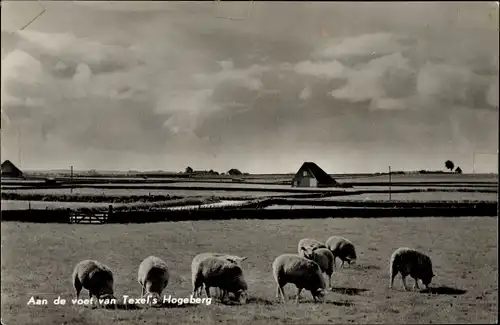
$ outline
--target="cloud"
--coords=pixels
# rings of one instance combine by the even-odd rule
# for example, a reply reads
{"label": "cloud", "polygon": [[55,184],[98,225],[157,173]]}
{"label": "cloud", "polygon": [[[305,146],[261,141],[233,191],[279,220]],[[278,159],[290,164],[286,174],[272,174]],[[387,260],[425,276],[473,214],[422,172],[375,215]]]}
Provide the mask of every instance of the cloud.
{"label": "cloud", "polygon": [[300,62],[293,68],[295,72],[299,74],[315,76],[323,78],[340,78],[345,77],[349,70],[344,67],[339,61],[325,61],[313,62],[309,60]]}
{"label": "cloud", "polygon": [[124,69],[141,63],[140,59],[132,48],[115,45],[105,44],[87,39],[78,38],[69,33],[46,33],[29,30],[17,31],[16,35],[19,39],[18,47],[36,55],[42,55],[48,59],[53,65],[59,64],[59,69],[62,63],[67,66],[72,66],[76,67],[80,62],[85,62],[94,73],[100,73],[111,72]]}
{"label": "cloud", "polygon": [[347,84],[339,89],[335,89],[330,94],[337,99],[352,101],[350,102],[373,101],[371,108],[377,108],[379,104],[383,106],[393,107],[397,101],[392,101],[386,97],[404,97],[409,95],[409,86],[411,86],[412,70],[409,65],[409,61],[398,52],[378,58],[372,60],[366,64],[352,70],[347,76]]}
{"label": "cloud", "polygon": [[319,50],[316,56],[322,58],[337,58],[335,59],[346,58],[356,56],[362,56],[374,54],[381,55],[390,54],[402,51],[408,47],[401,44],[405,39],[404,37],[390,33],[379,32],[381,33],[366,34],[348,37],[339,38],[335,38],[331,40]]}
{"label": "cloud", "polygon": [[262,73],[269,70],[268,67],[256,64],[246,68],[234,68],[234,64],[231,60],[219,61],[222,68],[221,70],[215,73],[205,74],[196,74],[196,81],[201,85],[207,86],[212,85],[217,85],[226,82],[236,83],[241,86],[256,91],[262,88],[262,83],[260,79]]}
{"label": "cloud", "polygon": [[[95,5],[73,6],[70,19],[56,20],[70,6],[55,3],[32,28],[40,30],[9,34],[7,45],[2,31],[2,123],[11,120],[3,135],[11,138],[19,127],[32,152],[65,152],[99,167],[99,158],[85,158],[86,154],[114,157],[151,163],[155,158],[157,168],[174,168],[169,163],[191,164],[183,159],[201,159],[217,154],[218,163],[253,166],[247,155],[255,149],[271,161],[279,148],[284,161],[303,159],[287,152],[300,149],[304,159],[331,160],[322,148],[333,144],[341,150],[384,152],[384,148],[426,150],[459,149],[448,141],[459,141],[469,147],[493,145],[490,132],[477,133],[482,120],[492,120],[498,112],[490,108],[498,103],[498,76],[497,41],[480,20],[455,20],[455,10],[442,4],[332,4],[327,6],[310,3],[288,5],[259,3],[249,18],[238,22],[214,18],[218,5],[209,4],[203,7],[163,4],[106,5],[110,10],[90,9]],[[336,160],[334,164],[350,167],[352,163]],[[167,158],[161,152],[169,153],[168,166],[164,165]],[[461,137],[468,128],[475,131]],[[424,163],[431,158],[421,155]],[[41,160],[33,153],[33,161]]]}
{"label": "cloud", "polygon": [[299,98],[303,100],[306,100],[310,98],[312,94],[311,89],[308,87],[304,88],[300,93]]}
{"label": "cloud", "polygon": [[421,66],[417,79],[417,90],[422,96],[429,97],[436,97],[442,101],[451,102],[465,102],[469,96],[470,86],[474,74],[469,70],[463,67],[444,64],[435,64],[427,62],[422,68]]}
{"label": "cloud", "polygon": [[487,103],[493,107],[499,108],[499,83],[498,78],[495,78],[494,82],[492,83],[491,84],[488,90],[486,95],[486,99]]}
{"label": "cloud", "polygon": [[[219,60],[219,69],[214,71],[213,62],[207,65],[201,56],[183,54],[180,48],[173,50],[169,47],[143,56],[145,44],[134,47],[118,47],[78,38],[69,34],[46,34],[38,32],[20,33],[26,42],[15,51],[8,54],[2,62],[6,72],[3,76],[2,100],[9,99],[4,120],[9,119],[15,110],[21,109],[25,115],[38,116],[42,119],[44,137],[51,134],[85,147],[89,146],[124,149],[137,141],[127,141],[137,127],[151,128],[151,122],[156,126],[151,132],[164,136],[155,138],[147,134],[134,136],[142,141],[150,141],[163,145],[177,137],[197,138],[195,131],[207,117],[217,112],[231,109],[226,102],[218,102],[214,96],[216,92],[220,93],[223,89],[244,90],[255,98],[261,91],[266,92],[260,77],[271,68],[257,64],[236,68],[232,60]],[[44,120],[50,116],[52,111],[59,122],[80,116],[79,127],[68,130]],[[97,120],[84,118],[85,114],[101,119],[121,119],[121,127],[104,127]],[[20,98],[35,101],[46,100],[37,103],[43,107],[44,114],[35,111]],[[180,66],[176,62],[182,54],[182,60],[191,60],[190,65]],[[106,133],[108,141],[96,142],[90,140],[100,134],[104,138]],[[111,69],[104,69],[110,62],[122,62]],[[86,144],[82,139],[93,134]],[[123,106],[123,112],[119,113],[117,104]],[[67,106],[64,112],[59,111],[61,106]],[[138,55],[145,64],[139,64]],[[117,140],[121,132],[123,139]]]}
{"label": "cloud", "polygon": [[38,78],[41,73],[43,69],[41,63],[32,56],[25,52],[21,50],[16,50],[6,55],[6,56],[2,62],[2,80],[9,80],[13,79],[20,80],[28,80],[34,78]]}

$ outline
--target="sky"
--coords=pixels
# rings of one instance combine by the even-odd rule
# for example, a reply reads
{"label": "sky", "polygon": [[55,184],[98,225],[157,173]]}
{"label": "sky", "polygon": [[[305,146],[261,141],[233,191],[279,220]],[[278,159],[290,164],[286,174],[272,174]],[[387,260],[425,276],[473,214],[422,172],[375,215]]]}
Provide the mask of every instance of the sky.
{"label": "sky", "polygon": [[[386,172],[391,165],[392,170],[445,170],[444,161],[451,160],[466,173],[472,172],[475,151],[475,172],[498,172],[499,80],[498,6],[496,2],[364,2],[207,2],[90,1],[16,2],[2,1],[1,24],[1,86],[2,160],[8,159],[22,169],[35,170],[66,168],[108,170],[149,170],[182,171],[188,165],[197,170],[227,171],[232,168],[251,173],[293,173],[306,161],[313,161],[329,173]],[[42,5],[46,11],[26,28],[20,30],[42,11]]]}

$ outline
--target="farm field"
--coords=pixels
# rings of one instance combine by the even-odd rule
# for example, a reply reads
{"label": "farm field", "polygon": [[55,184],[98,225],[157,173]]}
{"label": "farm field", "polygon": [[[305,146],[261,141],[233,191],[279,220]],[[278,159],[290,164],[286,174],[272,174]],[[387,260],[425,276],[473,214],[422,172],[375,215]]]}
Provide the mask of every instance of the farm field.
{"label": "farm field", "polygon": [[110,204],[114,206],[117,205],[110,203],[78,202],[66,202],[44,201],[37,201],[15,200],[1,200],[1,210],[26,210],[30,208],[33,209],[55,209],[68,208],[72,209],[85,208],[107,208]]}
{"label": "farm field", "polygon": [[[391,193],[391,200],[396,201],[498,201],[498,193],[470,192],[462,192],[441,191],[437,192],[424,192],[402,193]],[[321,200],[351,200],[355,201],[370,200],[389,200],[389,193],[365,193],[367,194],[351,195],[345,195],[321,198]],[[312,201],[318,199],[309,199]]]}
{"label": "farm field", "polygon": [[[42,224],[1,222],[1,277],[2,287],[1,312],[3,324],[137,324],[141,323],[212,324],[253,323],[266,324],[347,323],[493,323],[497,318],[498,287],[497,248],[497,219],[488,217],[448,218],[430,218],[328,219],[292,220],[242,220],[179,222],[125,225],[84,225]],[[248,257],[243,266],[249,288],[250,299],[247,305],[225,305],[214,300],[211,305],[189,305],[178,307],[131,310],[116,310],[94,309],[78,306],[27,306],[28,299],[33,296],[52,300],[58,296],[69,299],[75,295],[70,278],[74,265],[81,260],[91,258],[99,260],[109,265],[115,271],[115,293],[120,299],[124,294],[136,297],[141,293],[136,278],[137,268],[142,259],[151,254],[163,258],[170,266],[170,282],[164,294],[188,298],[191,291],[190,262],[197,253],[209,251],[231,253]],[[329,235],[345,235],[356,244],[358,252],[358,265],[337,270],[333,277],[334,292],[329,293],[324,304],[314,304],[309,292],[303,292],[301,303],[297,306],[292,302],[280,304],[275,296],[276,289],[271,271],[271,265],[275,257],[285,252],[294,253],[301,238],[308,237],[326,240]],[[388,289],[388,260],[393,250],[401,246],[414,247],[428,253],[432,259],[437,276],[432,283],[433,294],[403,291],[400,276],[396,278],[394,290]],[[285,292],[288,298],[296,293],[293,285],[286,285]]]}
{"label": "farm field", "polygon": [[198,196],[234,197],[259,197],[274,196],[297,195],[297,193],[271,192],[267,191],[260,192],[258,191],[231,191],[209,190],[168,190],[146,189],[136,189],[132,188],[118,189],[102,189],[87,187],[75,188],[72,191],[68,188],[35,189],[29,189],[3,190],[2,192],[8,193],[31,194],[54,195],[75,195],[110,196],[131,196],[158,195],[183,197]]}
{"label": "farm field", "polygon": [[[448,173],[436,174],[420,174],[417,173],[413,174],[391,174],[391,182],[456,182],[458,183],[463,182],[498,182],[498,174],[452,174]],[[388,182],[389,178],[389,174],[379,175],[372,174],[374,175],[331,175],[340,182]]]}

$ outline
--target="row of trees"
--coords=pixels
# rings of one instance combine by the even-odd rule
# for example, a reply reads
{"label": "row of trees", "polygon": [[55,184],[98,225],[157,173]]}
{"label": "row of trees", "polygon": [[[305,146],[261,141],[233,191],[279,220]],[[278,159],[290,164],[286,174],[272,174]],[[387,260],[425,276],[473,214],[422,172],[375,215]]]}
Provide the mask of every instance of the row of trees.
{"label": "row of trees", "polygon": [[[453,170],[455,166],[455,165],[451,160],[447,160],[445,163],[445,167],[451,171],[453,171]],[[462,172],[461,168],[458,165],[455,170],[455,173],[457,173],[461,174]]]}
{"label": "row of trees", "polygon": [[[237,176],[238,175],[243,175],[243,173],[237,169],[233,169],[235,168],[231,169],[226,173],[229,175]],[[185,173],[187,174],[191,174],[199,172],[197,171],[195,172],[189,165],[187,168],[186,166]],[[205,173],[210,174],[219,175],[219,173],[215,171],[211,170],[209,171],[202,171]],[[223,172],[222,174],[224,174]]]}

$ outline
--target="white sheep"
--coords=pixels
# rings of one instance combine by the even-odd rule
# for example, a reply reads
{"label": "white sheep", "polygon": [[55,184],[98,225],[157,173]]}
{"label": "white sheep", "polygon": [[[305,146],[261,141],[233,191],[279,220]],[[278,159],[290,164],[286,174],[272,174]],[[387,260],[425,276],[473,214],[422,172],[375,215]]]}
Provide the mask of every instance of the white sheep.
{"label": "white sheep", "polygon": [[332,288],[331,280],[334,268],[334,257],[332,252],[327,248],[317,248],[315,247],[311,249],[302,248],[303,256],[304,257],[313,261],[317,263],[320,267],[321,271],[325,273],[328,277],[328,284],[329,288]]}
{"label": "white sheep", "polygon": [[311,248],[327,248],[325,244],[317,240],[308,238],[303,238],[305,239],[301,239],[298,244],[298,254],[299,256],[303,256],[303,252],[304,252],[302,248],[308,249]]}
{"label": "white sheep", "polygon": [[141,286],[141,299],[145,294],[157,299],[158,302],[162,301],[161,294],[168,284],[169,280],[169,270],[167,264],[161,259],[155,256],[148,256],[140,263],[138,271],[138,281]]}
{"label": "white sheep", "polygon": [[99,299],[116,299],[114,296],[114,279],[113,274],[109,267],[95,260],[83,260],[76,265],[72,275],[72,279],[76,293],[77,300],[83,287],[89,291],[89,298],[96,297],[97,299],[97,303],[100,307]]}
{"label": "white sheep", "polygon": [[297,288],[296,302],[298,303],[301,293],[303,289],[310,291],[313,297],[314,301],[323,301],[326,293],[325,287],[326,287],[325,281],[319,265],[315,262],[301,256],[293,254],[282,254],[275,259],[272,265],[274,278],[277,285],[277,298],[282,297],[283,301],[285,301],[284,286],[289,283],[293,283]]}
{"label": "white sheep", "polygon": [[350,264],[356,261],[357,257],[355,248],[353,243],[349,240],[343,237],[337,236],[331,236],[326,242],[326,246],[332,253],[334,257],[334,265],[336,268],[336,259],[337,257],[342,261],[341,266],[342,268],[344,265],[345,260]]}
{"label": "white sheep", "polygon": [[[228,254],[222,253],[207,252],[205,253],[201,253],[197,255],[197,258],[200,259],[200,260],[209,256],[221,257],[229,261],[239,265],[241,268],[241,262],[242,262],[248,258],[246,257],[242,257],[235,255]],[[219,287],[215,287],[216,293],[221,299],[223,299],[227,293],[223,290],[222,289],[221,291]],[[199,288],[198,293],[200,296],[203,289],[203,286]]]}
{"label": "white sheep", "polygon": [[430,257],[423,253],[411,248],[405,247],[400,247],[393,252],[390,259],[390,283],[389,288],[392,288],[395,276],[399,273],[401,274],[403,285],[405,290],[408,290],[406,283],[406,278],[409,274],[415,281],[414,289],[419,288],[418,283],[419,278],[427,289],[432,280],[432,278],[436,276],[433,271],[432,263]]}
{"label": "white sheep", "polygon": [[193,259],[191,267],[192,273],[193,296],[201,295],[200,288],[205,287],[206,294],[210,299],[210,287],[217,287],[221,289],[224,294],[231,292],[235,295],[236,299],[242,303],[246,302],[248,286],[244,278],[241,266],[233,261],[228,260],[223,257],[214,256],[209,253],[203,253],[198,255]]}

